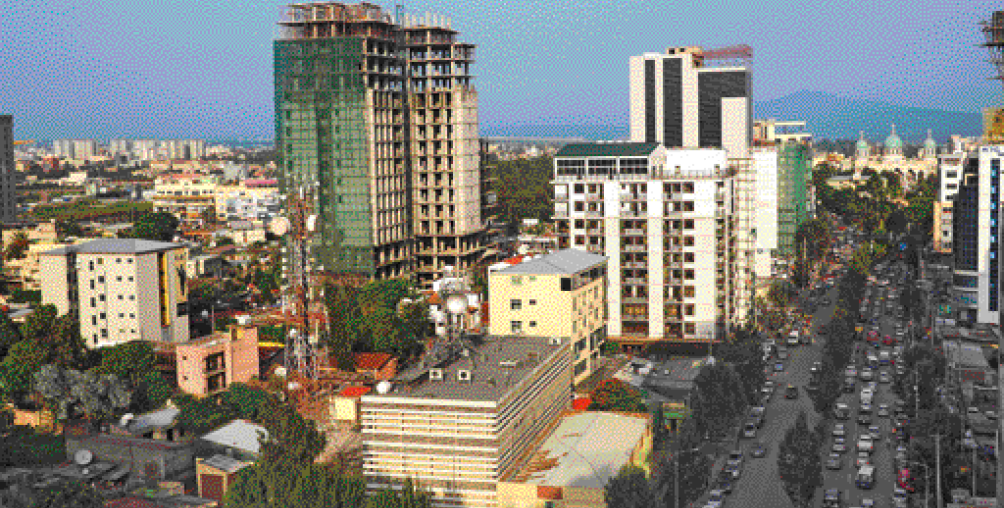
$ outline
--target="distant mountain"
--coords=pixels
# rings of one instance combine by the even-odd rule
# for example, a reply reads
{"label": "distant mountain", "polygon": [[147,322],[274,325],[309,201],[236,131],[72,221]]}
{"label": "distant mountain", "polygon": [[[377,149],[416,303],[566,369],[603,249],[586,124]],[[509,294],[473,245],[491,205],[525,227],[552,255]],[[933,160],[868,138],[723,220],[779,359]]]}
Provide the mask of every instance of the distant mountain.
{"label": "distant mountain", "polygon": [[758,102],[754,106],[754,118],[775,118],[779,120],[802,120],[806,122],[806,128],[817,139],[857,139],[860,131],[864,131],[866,137],[871,143],[882,142],[890,133],[890,124],[896,124],[898,134],[906,142],[919,143],[926,139],[928,129],[932,130],[933,138],[940,143],[945,143],[950,135],[977,136],[982,132],[982,118],[980,113],[959,112],[909,107],[882,102],[842,97],[821,92],[801,91],[775,100]]}
{"label": "distant mountain", "polygon": [[[982,133],[982,118],[980,113],[960,112],[908,107],[889,103],[843,97],[822,92],[802,91],[778,99],[754,103],[754,118],[774,118],[778,120],[803,120],[815,139],[857,139],[860,131],[864,131],[867,139],[873,143],[881,143],[890,134],[890,124],[896,124],[898,135],[908,143],[920,143],[927,137],[927,130],[931,129],[935,140],[942,144],[946,142],[950,135],[977,136]],[[625,139],[629,136],[628,124],[596,125],[574,125],[553,121],[546,125],[481,126],[482,136],[527,137],[556,137],[612,140]]]}

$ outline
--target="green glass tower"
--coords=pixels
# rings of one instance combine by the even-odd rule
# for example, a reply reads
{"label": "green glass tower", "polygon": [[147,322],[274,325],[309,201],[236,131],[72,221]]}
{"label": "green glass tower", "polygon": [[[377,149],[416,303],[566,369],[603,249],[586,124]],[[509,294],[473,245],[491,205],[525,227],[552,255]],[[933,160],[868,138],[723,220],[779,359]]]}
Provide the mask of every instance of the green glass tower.
{"label": "green glass tower", "polygon": [[812,153],[810,142],[803,140],[789,140],[778,143],[778,257],[792,257],[795,253],[795,234],[799,226],[809,218],[807,195],[807,184],[811,181]]}

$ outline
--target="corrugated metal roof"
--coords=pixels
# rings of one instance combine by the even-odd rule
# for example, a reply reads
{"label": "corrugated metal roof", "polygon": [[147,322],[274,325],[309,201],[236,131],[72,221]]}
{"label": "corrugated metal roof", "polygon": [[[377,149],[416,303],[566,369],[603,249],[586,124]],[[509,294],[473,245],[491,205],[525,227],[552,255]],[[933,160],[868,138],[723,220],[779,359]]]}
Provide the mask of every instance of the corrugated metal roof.
{"label": "corrugated metal roof", "polygon": [[175,243],[130,239],[99,239],[81,244],[54,249],[43,253],[43,255],[64,256],[72,253],[95,254],[139,254],[165,251],[183,247],[183,245]]}
{"label": "corrugated metal roof", "polygon": [[607,260],[607,257],[587,251],[569,248],[531,259],[522,262],[499,270],[495,273],[510,274],[573,274],[590,268]]}
{"label": "corrugated metal roof", "polygon": [[223,455],[214,455],[211,457],[202,461],[202,463],[213,468],[230,473],[234,473],[253,463],[250,462],[242,461]]}
{"label": "corrugated metal roof", "polygon": [[563,157],[613,157],[636,156],[648,156],[659,147],[659,143],[617,143],[587,143],[569,144],[562,147],[555,155],[556,158]]}
{"label": "corrugated metal roof", "polygon": [[263,433],[265,437],[269,436],[267,430],[262,426],[245,421],[246,420],[237,419],[205,435],[200,439],[228,447],[235,448],[255,454],[260,452],[259,432]]}

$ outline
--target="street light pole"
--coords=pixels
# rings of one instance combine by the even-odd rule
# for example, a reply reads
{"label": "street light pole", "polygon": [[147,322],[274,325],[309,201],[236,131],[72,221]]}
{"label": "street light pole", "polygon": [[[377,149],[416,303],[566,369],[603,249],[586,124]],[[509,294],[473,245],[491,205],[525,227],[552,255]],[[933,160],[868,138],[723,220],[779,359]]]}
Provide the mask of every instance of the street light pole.
{"label": "street light pole", "polygon": [[943,498],[942,500],[941,485],[941,471],[940,448],[940,434],[935,435],[936,453],[936,467],[937,489],[936,493],[937,497],[937,504],[938,508],[942,508]]}

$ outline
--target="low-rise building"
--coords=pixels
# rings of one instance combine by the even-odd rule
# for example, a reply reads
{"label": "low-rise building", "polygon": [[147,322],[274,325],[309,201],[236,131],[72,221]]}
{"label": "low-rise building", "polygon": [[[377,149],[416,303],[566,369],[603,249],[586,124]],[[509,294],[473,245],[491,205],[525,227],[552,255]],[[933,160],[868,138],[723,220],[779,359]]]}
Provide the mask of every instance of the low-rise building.
{"label": "low-rise building", "polygon": [[253,326],[231,325],[228,331],[216,333],[210,336],[177,344],[175,350],[177,365],[177,381],[179,388],[185,392],[198,396],[207,396],[226,390],[231,384],[239,382],[244,383],[258,376],[259,370],[258,343],[258,328]]}
{"label": "low-rise building", "polygon": [[489,267],[490,331],[494,335],[515,334],[567,337],[573,346],[574,362],[573,370],[576,383],[588,377],[594,370],[599,360],[600,348],[606,338],[606,323],[607,257],[584,250],[566,249],[548,254],[522,258],[520,263],[503,262]]}
{"label": "low-rise building", "polygon": [[201,437],[200,449],[204,450],[205,457],[196,458],[196,471],[199,496],[221,502],[226,493],[235,482],[237,473],[242,469],[253,464],[260,454],[260,440],[268,437],[268,432],[264,427],[247,421],[237,419]]}
{"label": "low-rise building", "polygon": [[155,182],[153,200],[154,211],[173,213],[183,224],[200,224],[206,211],[215,214],[216,206],[215,198],[218,184],[218,177],[198,174],[172,174],[159,176]]}
{"label": "low-rise building", "polygon": [[487,336],[477,339],[463,351],[436,349],[419,365],[400,374],[393,382],[378,383],[376,391],[362,396],[360,406],[363,440],[363,470],[368,490],[382,489],[409,478],[432,493],[434,507],[460,506],[476,508],[498,506],[497,483],[506,480],[523,468],[537,438],[554,424],[571,403],[572,353],[567,337]]}
{"label": "low-rise building", "polygon": [[242,220],[230,223],[229,235],[236,245],[243,246],[247,246],[266,241],[266,231],[264,225],[260,220],[255,222]]}
{"label": "low-rise building", "polygon": [[552,506],[562,506],[580,508],[608,508],[604,494],[605,485],[626,465],[644,466],[652,446],[651,415],[605,412],[577,412],[562,417],[557,426],[535,452],[526,467],[517,473],[512,479],[500,482],[498,488],[498,508],[546,508]]}

